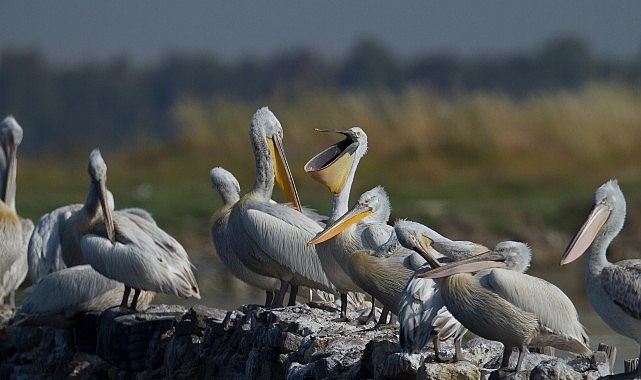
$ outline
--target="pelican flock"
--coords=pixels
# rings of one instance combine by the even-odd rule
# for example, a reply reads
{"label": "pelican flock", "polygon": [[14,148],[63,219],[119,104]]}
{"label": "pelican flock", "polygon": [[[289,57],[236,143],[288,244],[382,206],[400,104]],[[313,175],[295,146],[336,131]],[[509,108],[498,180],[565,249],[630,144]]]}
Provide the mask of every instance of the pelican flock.
{"label": "pelican flock", "polygon": [[[388,312],[399,316],[399,349],[406,355],[420,354],[432,338],[436,360],[440,360],[439,343],[453,338],[455,350],[454,360],[464,360],[462,341],[466,331],[504,344],[501,368],[522,371],[529,347],[551,346],[580,355],[590,355],[589,339],[572,302],[561,289],[547,281],[524,273],[531,262],[531,249],[524,242],[504,241],[490,249],[479,243],[449,239],[423,224],[401,219],[390,225],[390,197],[381,185],[364,192],[350,209],[349,199],[357,168],[368,149],[368,137],[362,127],[316,131],[338,133],[344,138],[313,156],[303,167],[304,172],[328,188],[332,196],[327,218],[302,206],[285,153],[283,125],[268,107],[261,107],[249,118],[249,139],[255,167],[254,183],[244,195],[236,177],[216,164],[209,174],[211,183],[222,201],[209,220],[209,233],[216,254],[234,277],[265,292],[265,308],[283,307],[288,292],[287,306],[296,305],[299,286],[340,296],[340,321],[355,323],[347,318],[348,293],[354,292],[372,295],[372,313],[376,304],[384,306],[376,326],[386,323]],[[63,205],[41,216],[35,225],[16,211],[17,150],[22,141],[23,129],[11,115],[0,123],[0,300],[8,298],[16,326],[47,325],[66,328],[74,324],[81,313],[119,307],[125,313],[147,308],[156,293],[199,299],[202,295],[196,277],[197,271],[184,247],[156,223],[148,211],[138,208],[115,209],[115,196],[107,188],[107,165],[99,149],[90,151],[87,169],[89,184],[85,202]],[[641,259],[608,263],[606,249],[623,227],[626,210],[624,195],[614,179],[597,188],[591,213],[563,254],[560,265],[568,264],[586,252],[585,281],[589,299],[597,313],[612,329],[641,343]],[[31,285],[20,305],[16,305],[15,294],[27,276]],[[278,203],[272,200],[275,185],[290,203]],[[519,350],[515,365],[509,365],[513,349]],[[641,365],[632,375],[641,376]]]}

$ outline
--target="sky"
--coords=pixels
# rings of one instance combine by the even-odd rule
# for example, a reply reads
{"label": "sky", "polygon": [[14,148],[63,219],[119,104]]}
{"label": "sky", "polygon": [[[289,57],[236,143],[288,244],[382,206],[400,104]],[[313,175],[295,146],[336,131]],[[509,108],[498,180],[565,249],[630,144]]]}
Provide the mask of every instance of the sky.
{"label": "sky", "polygon": [[0,6],[0,48],[39,48],[51,62],[65,64],[88,60],[103,60],[115,57],[126,57],[143,64],[162,58],[172,51],[211,55],[230,61],[245,57],[270,57],[291,49],[305,47],[327,58],[341,58],[361,38],[378,38],[388,50],[402,58],[411,58],[424,53],[447,52],[465,56],[504,54],[533,51],[554,37],[570,34],[583,37],[594,54],[617,59],[636,59],[641,57],[641,1],[546,0],[526,1],[487,1],[465,0],[438,1],[322,0],[225,1],[203,0],[184,1],[156,0],[107,1],[85,0],[3,0]]}

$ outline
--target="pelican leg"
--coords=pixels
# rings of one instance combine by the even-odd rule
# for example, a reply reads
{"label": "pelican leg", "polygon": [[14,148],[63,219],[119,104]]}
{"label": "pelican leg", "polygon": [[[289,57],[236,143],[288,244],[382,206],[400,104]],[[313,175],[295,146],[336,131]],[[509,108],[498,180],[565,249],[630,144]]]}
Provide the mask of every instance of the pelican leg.
{"label": "pelican leg", "polygon": [[438,334],[434,334],[433,339],[433,343],[435,355],[435,360],[438,362],[447,362],[447,359],[441,357],[440,354],[440,341],[438,337]]}
{"label": "pelican leg", "polygon": [[347,312],[348,294],[346,293],[340,293],[341,306],[340,317],[334,321],[339,322],[346,322],[350,320],[347,316]]}
{"label": "pelican leg", "polygon": [[296,285],[291,285],[290,283],[290,293],[288,302],[288,306],[293,306],[296,304],[296,300],[298,291],[298,286]]}
{"label": "pelican leg", "polygon": [[267,309],[268,306],[269,308],[272,303],[274,299],[274,292],[272,291],[266,291],[265,294],[266,292],[265,304],[264,304]]}
{"label": "pelican leg", "polygon": [[281,286],[271,306],[273,308],[278,308],[283,306],[283,302],[285,294],[289,286],[289,282],[284,280],[281,280]]}
{"label": "pelican leg", "polygon": [[9,303],[11,307],[12,310],[15,310],[15,291],[11,291],[9,295]]}
{"label": "pelican leg", "polygon": [[131,304],[131,308],[132,310],[136,310],[138,299],[141,292],[141,290],[139,289],[135,289],[134,292],[133,298]]}
{"label": "pelican leg", "polygon": [[635,378],[640,378],[641,376],[641,349],[640,351],[639,358],[638,358],[636,370],[634,371],[635,375]]}
{"label": "pelican leg", "polygon": [[513,348],[512,346],[505,346],[501,364],[501,368],[506,369],[509,367],[509,363]]}
{"label": "pelican leg", "polygon": [[124,308],[128,308],[128,300],[131,290],[131,289],[129,286],[125,285],[124,293],[123,294],[123,298],[120,306]]}
{"label": "pelican leg", "polygon": [[382,311],[381,312],[379,319],[377,323],[373,328],[373,329],[377,329],[378,328],[382,325],[384,325],[388,324],[388,318],[390,311],[387,307],[384,306]]}
{"label": "pelican leg", "polygon": [[370,321],[374,321],[376,320],[375,311],[375,298],[376,297],[372,296],[371,301],[371,306],[370,311],[367,316],[367,317],[363,319],[359,318],[359,323],[364,325],[365,324],[369,323]]}
{"label": "pelican leg", "polygon": [[462,345],[463,333],[462,335],[455,337],[454,342],[455,350],[455,354],[454,361],[456,362],[460,361],[465,360],[464,357],[462,350]]}
{"label": "pelican leg", "polygon": [[518,372],[521,370],[522,363],[525,357],[528,353],[528,351],[527,346],[521,346],[519,349],[519,354],[517,364],[515,368],[515,371]]}

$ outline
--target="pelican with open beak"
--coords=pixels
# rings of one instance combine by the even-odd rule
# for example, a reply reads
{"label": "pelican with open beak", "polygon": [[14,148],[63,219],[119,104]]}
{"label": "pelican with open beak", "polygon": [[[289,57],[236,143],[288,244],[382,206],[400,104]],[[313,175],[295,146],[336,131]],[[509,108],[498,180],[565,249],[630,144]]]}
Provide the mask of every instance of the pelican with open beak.
{"label": "pelican with open beak", "polygon": [[[355,283],[348,271],[349,262],[353,252],[360,250],[372,250],[386,242],[392,232],[392,228],[386,224],[390,214],[389,207],[384,207],[377,216],[370,217],[367,223],[353,223],[350,228],[341,228],[323,239],[318,239],[319,235],[324,235],[325,231],[320,232],[306,244],[314,245],[327,276],[339,292],[341,297],[341,305],[340,320],[347,321],[347,292],[363,292],[362,288]],[[350,192],[358,164],[367,151],[367,134],[359,127],[353,127],[346,130],[316,130],[320,132],[333,132],[343,135],[344,139],[332,145],[309,160],[305,166],[305,170],[314,179],[326,186],[332,194],[332,206],[327,225],[334,225],[348,210]],[[372,299],[372,310],[368,319],[374,317],[373,313],[374,303]]]}

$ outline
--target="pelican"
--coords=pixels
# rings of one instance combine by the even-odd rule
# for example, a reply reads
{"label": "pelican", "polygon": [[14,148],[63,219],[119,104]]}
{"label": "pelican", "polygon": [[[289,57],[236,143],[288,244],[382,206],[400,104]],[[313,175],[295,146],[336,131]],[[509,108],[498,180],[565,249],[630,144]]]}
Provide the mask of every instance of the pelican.
{"label": "pelican", "polygon": [[0,136],[2,147],[2,157],[0,170],[2,186],[0,213],[0,228],[3,241],[0,245],[0,272],[1,278],[0,303],[4,303],[4,297],[9,296],[10,307],[15,308],[15,292],[25,279],[27,272],[27,248],[29,235],[33,229],[33,221],[17,216],[15,204],[17,163],[17,149],[22,140],[23,132],[21,127],[12,116],[7,116],[0,125]]}
{"label": "pelican", "polygon": [[[434,348],[437,360],[441,360],[439,349],[439,341],[444,341],[450,338],[454,338],[455,353],[454,361],[463,360],[462,347],[462,339],[467,330],[446,309],[435,280],[411,276],[402,292],[398,309],[399,323],[400,321],[399,341],[401,348],[404,352],[413,353],[419,352],[426,344],[435,331]],[[422,245],[424,250],[431,250],[431,256],[440,260],[448,259],[459,260],[466,258],[488,251],[486,247],[472,242],[451,240],[422,224],[406,220],[397,220],[394,226],[395,231],[400,244],[409,249],[417,250],[418,245]],[[432,266],[428,264],[418,270],[423,271]],[[436,248],[435,252],[432,247]]]}
{"label": "pelican", "polygon": [[[377,186],[362,194],[354,206],[338,219],[326,227],[323,232],[316,236],[310,243],[322,242],[334,236],[334,240],[343,234],[347,242],[352,239],[361,244],[343,245],[347,248],[351,247],[353,251],[345,250],[340,262],[349,276],[357,285],[382,303],[384,307],[384,311],[379,319],[379,326],[386,318],[386,312],[397,314],[397,310],[401,292],[408,280],[425,261],[412,251],[401,247],[394,233],[394,228],[385,223],[390,214],[390,205],[388,196],[382,186]],[[387,241],[374,247],[374,243],[369,243],[371,248],[366,248],[369,233],[371,242],[385,236]],[[358,235],[354,226],[357,222],[362,222]]]}
{"label": "pelican", "polygon": [[584,355],[592,354],[588,344],[588,337],[583,327],[578,320],[578,314],[570,299],[558,288],[545,280],[522,273],[528,266],[531,258],[531,252],[526,243],[507,241],[500,243],[491,251],[418,274],[418,277],[441,278],[439,286],[445,305],[455,318],[472,332],[486,339],[500,341],[505,347],[502,362],[502,368],[508,368],[510,356],[514,347],[518,348],[520,354],[514,371],[520,371],[529,346],[550,346]]}
{"label": "pelican", "polygon": [[[28,275],[32,284],[36,284],[41,278],[51,273],[67,268],[62,256],[62,251],[61,234],[64,233],[63,229],[66,222],[74,213],[82,209],[83,204],[70,204],[55,209],[47,213],[40,217],[35,226],[29,240],[27,253],[28,265]],[[151,214],[147,211],[143,209],[133,207],[120,210],[120,212],[128,212],[137,215],[146,219],[152,223],[156,223]],[[113,194],[107,190],[107,204],[113,211],[114,205]]]}
{"label": "pelican", "polygon": [[[598,188],[594,195],[593,208],[585,222],[571,241],[562,256],[561,265],[565,265],[579,258],[584,252],[588,251],[585,263],[585,280],[588,297],[592,306],[602,319],[614,330],[620,334],[641,343],[641,259],[632,259],[611,263],[606,259],[607,248],[623,227],[626,213],[626,202],[623,194],[616,180],[610,180]],[[636,378],[641,376],[641,364],[635,371]]]}
{"label": "pelican", "polygon": [[61,240],[61,229],[64,224],[74,213],[82,208],[83,204],[70,204],[53,210],[40,217],[36,223],[28,243],[27,257],[28,261],[28,275],[32,284],[36,284],[41,278],[49,274],[63,269],[67,267],[62,257]]}
{"label": "pelican", "polygon": [[[81,208],[71,214],[64,222],[61,227],[60,238],[61,252],[64,262],[67,267],[86,264],[88,263],[81,249],[81,240],[84,235],[95,229],[98,224],[103,222],[103,218],[111,218],[113,207],[113,197],[109,203],[108,191],[106,187],[107,171],[106,165],[98,149],[94,149],[89,155],[88,172],[90,179],[89,191],[85,202]],[[113,224],[113,220],[104,220],[104,225],[109,226]],[[113,231],[110,231],[110,240],[113,240]]]}
{"label": "pelican", "polygon": [[[327,186],[333,196],[331,211],[327,227],[307,243],[315,246],[323,268],[329,279],[340,294],[341,300],[340,320],[347,321],[347,293],[351,291],[358,292],[364,292],[354,281],[348,273],[349,261],[353,252],[365,249],[374,249],[386,242],[392,231],[392,227],[386,224],[390,214],[389,206],[374,216],[343,229],[339,228],[328,229],[330,225],[336,226],[335,222],[348,211],[350,190],[359,161],[367,152],[367,134],[359,127],[353,127],[347,130],[316,130],[322,132],[331,131],[345,135],[345,139],[329,147],[309,160],[304,168],[313,178]],[[374,306],[374,300],[372,300],[372,310]]]}
{"label": "pelican", "polygon": [[273,300],[274,292],[278,290],[280,285],[280,281],[274,277],[264,276],[252,271],[244,265],[232,248],[231,243],[232,237],[228,227],[229,217],[232,207],[240,198],[240,185],[232,173],[220,167],[215,167],[210,172],[210,177],[212,185],[218,192],[224,204],[212,214],[210,232],[215,247],[219,257],[223,263],[237,278],[250,285],[265,290],[266,294],[265,307],[270,306]]}
{"label": "pelican", "polygon": [[[91,186],[88,200],[80,211],[75,214],[65,223],[66,235],[63,235],[63,240],[69,236],[77,236],[81,252],[84,258],[96,271],[107,277],[124,284],[124,293],[121,306],[126,307],[132,287],[135,291],[130,308],[135,310],[139,294],[143,290],[174,295],[185,298],[191,297],[200,298],[198,288],[191,269],[191,263],[183,247],[173,238],[138,212],[113,212],[107,195],[106,182],[107,167],[98,149],[94,149],[90,154],[88,171],[91,178]],[[88,204],[98,209],[94,211]],[[66,253],[63,244],[63,255]],[[80,212],[80,217],[74,219]]]}
{"label": "pelican", "polygon": [[[119,305],[123,297],[124,288],[121,283],[108,278],[98,273],[89,265],[81,265],[68,268],[46,275],[36,284],[27,289],[32,293],[24,301],[16,315],[14,325],[50,325],[56,327],[65,328],[71,326],[79,314],[92,311],[101,312],[111,307]],[[151,302],[154,292],[142,292],[138,302],[139,307],[144,308]]]}
{"label": "pelican", "polygon": [[[318,223],[300,212],[300,204],[282,146],[283,129],[277,118],[266,106],[256,111],[250,124],[250,137],[256,164],[256,178],[250,191],[234,204],[230,212],[228,229],[233,232],[232,247],[244,264],[252,271],[279,279],[281,284],[272,306],[282,306],[286,289],[291,285],[289,304],[294,304],[298,286],[303,285],[313,288],[334,293],[334,287],[327,278],[314,248],[305,245],[321,228]],[[270,202],[275,181],[295,207]]]}

